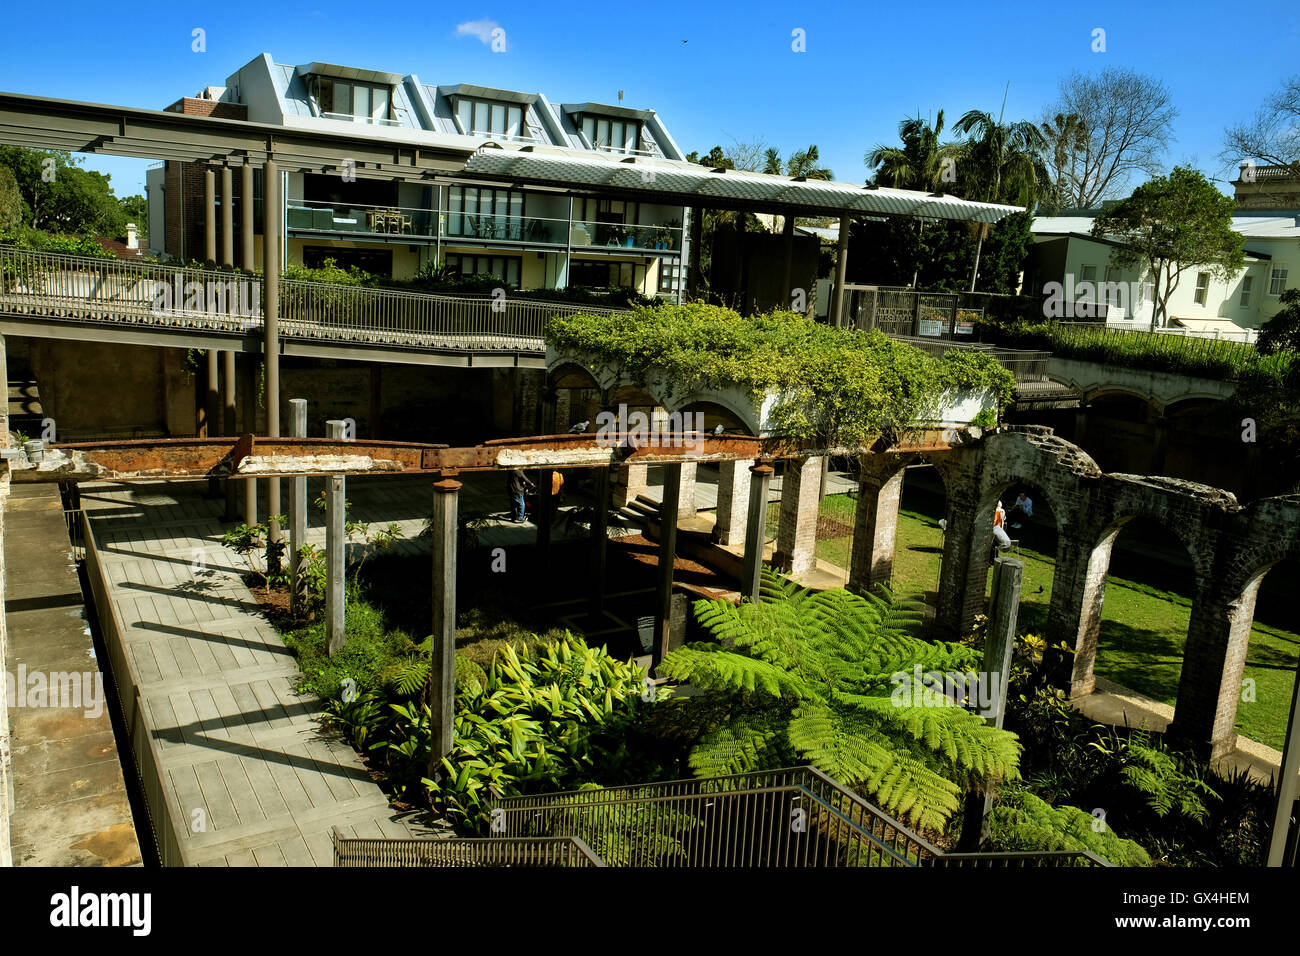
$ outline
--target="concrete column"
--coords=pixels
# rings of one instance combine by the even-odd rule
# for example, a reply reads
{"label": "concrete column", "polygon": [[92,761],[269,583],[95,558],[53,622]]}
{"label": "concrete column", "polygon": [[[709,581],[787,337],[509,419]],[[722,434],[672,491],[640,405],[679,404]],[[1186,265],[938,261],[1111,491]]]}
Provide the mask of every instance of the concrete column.
{"label": "concrete column", "polygon": [[219,382],[218,351],[210,348],[206,351],[205,374],[206,378],[203,403],[197,431],[198,437],[214,437],[220,434],[220,428],[217,420],[219,413]]}
{"label": "concrete column", "polygon": [[[12,867],[10,827],[9,821],[14,808],[14,783],[12,765],[11,733],[7,709],[14,703],[8,699],[7,674],[7,615],[0,612],[0,867]],[[0,473],[0,610],[5,607],[4,524],[4,507],[10,492],[10,474],[6,467]],[[0,447],[9,447],[8,402],[0,404]],[[0,371],[7,382],[7,359],[5,338],[0,335]]]}
{"label": "concrete column", "polygon": [[759,602],[763,550],[765,539],[766,518],[770,486],[773,470],[769,465],[758,464],[749,468],[752,478],[750,483],[748,512],[745,533],[741,588],[742,601]]}
{"label": "concrete column", "polygon": [[210,167],[206,167],[204,176],[205,260],[212,263],[217,262],[216,186],[215,171]]}
{"label": "concrete column", "polygon": [[752,463],[748,460],[723,461],[719,464],[718,501],[713,536],[714,540],[723,545],[733,545],[741,543],[745,539],[747,511]]}
{"label": "concrete column", "polygon": [[254,271],[256,267],[255,256],[254,225],[254,170],[246,156],[244,164],[241,168],[241,263],[245,270]]}
{"label": "concrete column", "polygon": [[221,264],[225,266],[235,266],[234,256],[233,213],[234,200],[233,195],[233,170],[227,165],[223,165],[221,172]]}
{"label": "concrete column", "polygon": [[854,531],[847,588],[855,592],[870,592],[878,585],[891,583],[894,560],[898,511],[905,470],[900,468],[888,477],[869,475],[864,462],[863,479],[859,486],[859,495],[855,512]]}
{"label": "concrete column", "polygon": [[1118,527],[1111,530],[1094,547],[1089,541],[1073,539],[1068,524],[1060,534],[1052,585],[1052,595],[1048,621],[1048,638],[1051,643],[1063,641],[1075,650],[1072,658],[1069,690],[1071,697],[1082,697],[1092,693],[1095,688],[1094,668],[1107,572],[1112,548],[1119,531]]}
{"label": "concrete column", "polygon": [[589,573],[591,584],[589,611],[591,628],[596,629],[598,620],[603,616],[606,585],[606,554],[608,538],[609,469],[606,465],[594,469],[594,515],[591,525],[591,543]]}
{"label": "concrete column", "polygon": [[978,500],[973,494],[962,493],[949,485],[945,517],[947,525],[944,538],[944,550],[941,563],[936,624],[951,637],[968,634],[973,626],[975,616],[982,612],[992,543],[992,504],[977,514]]}
{"label": "concrete column", "polygon": [[[282,226],[279,171],[276,162],[269,160],[264,165],[263,268],[264,301],[263,305],[265,378],[265,397],[268,437],[280,437],[279,354],[279,311],[278,282],[280,271],[280,241]],[[280,514],[280,479],[273,478],[268,481],[268,515]],[[278,526],[271,525],[269,537],[271,541],[279,541],[282,533]]]}
{"label": "concrete column", "polygon": [[[346,518],[345,477],[326,477],[326,628],[329,655],[343,651],[346,644],[345,615],[346,534],[345,525]],[[345,424],[342,420],[331,420],[327,423],[327,437],[334,440],[342,440]]]}
{"label": "concrete column", "polygon": [[776,553],[773,558],[778,568],[790,575],[797,576],[816,569],[815,546],[822,464],[819,455],[806,458],[787,461],[783,475]]}
{"label": "concrete column", "polygon": [[429,778],[437,780],[441,772],[440,759],[452,750],[454,735],[454,661],[455,657],[458,506],[458,494],[461,484],[455,480],[445,479],[434,484],[432,528],[433,532],[432,555],[432,621],[430,697],[432,745]]}
{"label": "concrete column", "polygon": [[644,493],[647,487],[648,465],[640,464],[625,464],[619,467],[619,479],[614,491],[614,504],[619,507],[624,507],[637,498],[637,496]]}
{"label": "concrete column", "polygon": [[[306,543],[307,527],[307,477],[290,478],[289,534],[290,539],[288,557],[291,582],[291,601],[293,613],[301,613],[303,593],[299,579],[300,565],[300,551]],[[307,401],[303,399],[290,399],[290,433],[292,437],[305,438],[307,433]]]}
{"label": "concrete column", "polygon": [[[229,349],[221,353],[222,361],[222,399],[223,405],[221,434],[225,436],[233,436],[237,434],[236,397],[236,378],[235,353]],[[237,521],[237,487],[234,480],[226,479],[225,484],[226,505],[224,521]]]}
{"label": "concrete column", "polygon": [[847,281],[847,264],[851,219],[844,217],[840,219],[837,247],[834,291],[828,314],[828,323],[840,327],[848,326],[844,314],[846,297],[844,288]]}
{"label": "concrete column", "polygon": [[1189,744],[1204,759],[1215,760],[1230,753],[1236,746],[1235,720],[1240,699],[1246,654],[1258,591],[1262,580],[1262,575],[1251,582],[1241,594],[1230,598],[1208,583],[1199,581],[1192,605],[1174,718],[1169,733]]}
{"label": "concrete column", "polygon": [[1288,725],[1278,779],[1278,793],[1266,865],[1270,867],[1282,867],[1288,835],[1291,811],[1296,799],[1298,787],[1297,778],[1300,774],[1300,674],[1294,683]]}
{"label": "concrete column", "polygon": [[[697,517],[696,488],[697,464],[693,462],[687,462],[672,466],[665,466],[678,471],[677,507],[679,515],[687,520]],[[669,490],[665,487],[665,501]]]}
{"label": "concrete column", "polygon": [[[682,483],[682,472],[686,466],[680,463],[664,464],[665,477],[658,556],[657,577],[657,608],[652,656],[653,666],[658,665],[667,649],[671,630],[673,569],[675,561],[679,494]],[[693,463],[688,466],[695,469]]]}

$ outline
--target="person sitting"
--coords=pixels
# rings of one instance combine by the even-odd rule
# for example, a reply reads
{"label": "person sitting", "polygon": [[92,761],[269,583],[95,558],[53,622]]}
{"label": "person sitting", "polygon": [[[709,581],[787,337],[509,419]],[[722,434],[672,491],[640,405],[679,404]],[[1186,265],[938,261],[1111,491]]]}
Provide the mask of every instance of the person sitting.
{"label": "person sitting", "polygon": [[[1011,509],[1013,513],[1019,511],[1024,518],[1031,518],[1033,514],[1032,506],[1032,501],[1025,492],[1021,491]],[[1013,529],[1018,529],[1022,527],[1021,523],[1018,521],[1010,525]]]}

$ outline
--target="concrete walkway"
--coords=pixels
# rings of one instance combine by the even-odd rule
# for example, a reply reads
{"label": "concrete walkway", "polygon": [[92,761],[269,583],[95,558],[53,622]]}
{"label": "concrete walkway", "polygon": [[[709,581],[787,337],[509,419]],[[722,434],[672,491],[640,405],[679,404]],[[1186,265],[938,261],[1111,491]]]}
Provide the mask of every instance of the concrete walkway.
{"label": "concrete walkway", "polygon": [[[81,498],[92,522],[121,641],[126,673],[115,674],[120,693],[139,697],[132,730],[164,863],[175,865],[332,865],[331,829],[337,825],[345,836],[404,837],[411,835],[349,745],[320,731],[321,702],[295,694],[298,666],[245,587],[235,555],[219,546],[221,502],[204,499],[202,483],[84,485]],[[98,609],[103,622],[109,609]]]}
{"label": "concrete walkway", "polygon": [[13,860],[15,866],[136,866],[142,861],[109,710],[103,694],[105,683],[95,651],[56,485],[14,485],[5,506],[4,560],[9,651],[7,664],[15,684],[8,711],[13,743],[14,807],[11,828]]}

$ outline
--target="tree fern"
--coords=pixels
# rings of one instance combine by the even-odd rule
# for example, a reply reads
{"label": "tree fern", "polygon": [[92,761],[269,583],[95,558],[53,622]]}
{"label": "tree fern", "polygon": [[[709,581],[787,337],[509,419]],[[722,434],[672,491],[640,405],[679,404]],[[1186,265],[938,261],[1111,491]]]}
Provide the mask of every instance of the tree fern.
{"label": "tree fern", "polygon": [[880,596],[853,594],[845,590],[811,592],[764,569],[761,603],[745,604],[703,600],[695,603],[696,618],[716,640],[679,647],[665,657],[659,672],[704,692],[676,702],[682,708],[716,707],[719,699],[729,700],[738,717],[716,722],[697,739],[689,763],[700,777],[787,765],[793,756],[870,795],[880,806],[918,826],[941,828],[960,807],[962,789],[1018,777],[1019,744],[1014,734],[988,726],[980,716],[916,680],[916,673],[949,675],[949,684],[963,686],[962,672],[978,670],[978,652],[958,644],[925,641],[908,632],[918,618],[914,607],[896,601],[886,590]]}
{"label": "tree fern", "polygon": [[1118,866],[1150,866],[1150,855],[1137,842],[1119,837],[1105,823],[1082,809],[1066,805],[1054,807],[1024,790],[1018,789],[1004,793],[990,815],[988,849],[1006,851],[1089,850]]}

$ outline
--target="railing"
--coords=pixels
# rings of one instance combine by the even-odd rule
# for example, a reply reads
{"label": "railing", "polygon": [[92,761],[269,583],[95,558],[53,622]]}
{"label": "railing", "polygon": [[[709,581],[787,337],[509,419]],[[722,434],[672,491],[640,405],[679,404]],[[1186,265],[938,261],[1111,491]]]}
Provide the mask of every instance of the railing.
{"label": "railing", "polygon": [[511,837],[577,836],[611,866],[762,867],[1070,866],[1110,864],[1086,851],[958,854],[946,853],[813,767],[798,768],[604,789],[505,798],[492,813],[503,833]]}
{"label": "railing", "polygon": [[573,837],[541,838],[476,838],[443,840],[343,838],[335,828],[332,832],[335,867],[599,867],[607,865],[581,840]]}
{"label": "railing", "polygon": [[431,349],[458,349],[544,352],[542,337],[551,316],[578,313],[610,314],[620,311],[513,297],[440,295],[283,279],[280,284],[281,333],[285,337]]}
{"label": "railing", "polygon": [[286,224],[289,232],[306,232],[355,233],[433,237],[437,234],[437,218],[434,212],[419,207],[377,206],[300,200],[295,200],[288,206]]}
{"label": "railing", "polygon": [[0,245],[0,309],[13,313],[58,319],[139,324],[237,334],[260,325],[260,281],[228,272],[57,253]]}
{"label": "railing", "polygon": [[1103,329],[1107,331],[1125,334],[1156,335],[1184,338],[1203,339],[1253,345],[1258,338],[1259,329],[1245,328],[1226,331],[1217,328],[1212,331],[1178,327],[1165,327],[1152,330],[1140,320],[1133,320],[1128,324],[1122,325],[1112,322],[1101,324],[1093,322],[1056,322],[1057,327],[1063,328],[1068,327],[1089,330]]}
{"label": "railing", "polygon": [[450,208],[440,212],[423,208],[296,200],[287,207],[287,228],[292,234],[305,232],[404,236],[428,239],[439,238],[445,242],[501,242],[608,250],[629,249],[636,251],[681,251],[683,227],[676,224],[630,224],[550,218],[480,211],[474,208]]}
{"label": "railing", "polygon": [[[261,331],[261,279],[241,273],[53,253],[0,245],[0,311],[52,320],[120,324],[174,330],[196,330],[242,336]],[[456,296],[285,279],[280,280],[280,329],[284,338],[435,350],[544,351],[542,337],[551,316],[578,313],[612,314],[620,310],[510,296]]]}

